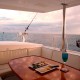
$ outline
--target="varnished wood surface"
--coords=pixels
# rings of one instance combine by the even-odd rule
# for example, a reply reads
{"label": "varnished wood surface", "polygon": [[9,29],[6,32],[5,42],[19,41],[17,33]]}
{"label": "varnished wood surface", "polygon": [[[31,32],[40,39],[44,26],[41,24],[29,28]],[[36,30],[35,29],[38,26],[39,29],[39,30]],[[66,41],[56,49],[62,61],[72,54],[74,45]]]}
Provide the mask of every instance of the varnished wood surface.
{"label": "varnished wood surface", "polygon": [[12,70],[23,80],[34,80],[41,77],[44,77],[50,80],[80,80],[80,71],[70,67],[66,66],[69,70],[69,72],[65,73],[61,72],[60,70],[56,70],[51,72],[44,75],[41,75],[37,73],[33,70],[30,69],[29,66],[30,65],[35,62],[42,61],[44,61],[48,63],[55,64],[59,64],[57,65],[61,66],[61,64],[51,60],[39,57],[35,56],[29,56],[31,57],[26,57],[13,60],[10,61],[9,64]]}

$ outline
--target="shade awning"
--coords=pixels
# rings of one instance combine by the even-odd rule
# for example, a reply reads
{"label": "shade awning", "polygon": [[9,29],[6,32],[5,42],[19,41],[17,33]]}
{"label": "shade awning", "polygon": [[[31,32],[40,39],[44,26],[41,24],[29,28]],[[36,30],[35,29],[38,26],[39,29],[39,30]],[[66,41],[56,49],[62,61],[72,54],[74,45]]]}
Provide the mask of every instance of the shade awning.
{"label": "shade awning", "polygon": [[80,0],[0,0],[0,8],[5,9],[18,10],[25,11],[38,12],[48,12],[56,10],[62,9],[62,7],[61,3],[65,3],[69,5],[66,7],[71,7],[75,6],[80,5]]}

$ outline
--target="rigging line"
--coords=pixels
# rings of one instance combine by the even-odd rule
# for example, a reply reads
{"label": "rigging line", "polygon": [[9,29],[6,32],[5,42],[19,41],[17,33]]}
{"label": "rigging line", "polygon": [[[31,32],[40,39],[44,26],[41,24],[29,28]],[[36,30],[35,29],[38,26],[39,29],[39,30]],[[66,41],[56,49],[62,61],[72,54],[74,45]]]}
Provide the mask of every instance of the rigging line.
{"label": "rigging line", "polygon": [[34,17],[32,19],[28,26],[25,28],[25,32],[28,30],[31,24],[37,15],[39,13],[36,13]]}

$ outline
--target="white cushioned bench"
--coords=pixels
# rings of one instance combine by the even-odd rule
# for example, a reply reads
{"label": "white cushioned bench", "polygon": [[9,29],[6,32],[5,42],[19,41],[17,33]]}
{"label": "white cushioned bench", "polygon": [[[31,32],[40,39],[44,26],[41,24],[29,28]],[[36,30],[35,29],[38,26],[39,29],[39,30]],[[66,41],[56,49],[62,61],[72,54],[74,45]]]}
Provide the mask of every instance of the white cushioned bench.
{"label": "white cushioned bench", "polygon": [[[63,63],[62,56],[62,54],[61,52],[58,48],[54,49],[56,48],[46,47],[48,46],[43,46],[42,49],[42,57],[44,57],[58,62]],[[68,49],[68,59],[66,63],[66,65],[68,65],[75,68],[80,70],[80,52],[73,51],[69,51]]]}
{"label": "white cushioned bench", "polygon": [[43,45],[39,44],[29,43],[19,42],[13,43],[15,42],[8,42],[8,43],[0,45],[0,75],[6,73],[6,72],[11,71],[10,66],[9,68],[8,62],[12,59],[18,58],[26,56],[35,55],[40,56],[41,54],[41,49]]}
{"label": "white cushioned bench", "polygon": [[[62,58],[61,51],[58,49],[53,49],[53,48],[41,45],[37,45],[36,43],[33,47],[33,44],[28,44],[27,46],[25,45],[27,47],[23,47],[20,45],[16,46],[17,48],[16,50],[14,46],[13,48],[15,49],[12,49],[12,47],[8,46],[5,47],[9,49],[5,49],[5,51],[1,50],[3,51],[0,51],[0,74],[2,74],[6,72],[11,71],[11,69],[9,67],[8,63],[11,59],[20,58],[21,57],[34,55],[44,57],[49,59],[54,60],[58,62],[63,63]],[[69,58],[66,64],[77,69],[80,69],[80,63],[79,65],[80,61],[80,55],[78,55],[77,56],[76,51],[74,55],[72,51],[71,54],[69,51]]]}

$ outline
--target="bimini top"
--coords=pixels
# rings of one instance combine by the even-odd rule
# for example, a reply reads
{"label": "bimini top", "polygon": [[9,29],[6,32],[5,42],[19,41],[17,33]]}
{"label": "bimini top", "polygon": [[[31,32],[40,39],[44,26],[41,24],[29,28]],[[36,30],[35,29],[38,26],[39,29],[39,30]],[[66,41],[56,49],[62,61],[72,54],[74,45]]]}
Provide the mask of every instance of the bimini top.
{"label": "bimini top", "polygon": [[56,10],[62,9],[61,3],[65,3],[69,5],[66,7],[70,7],[80,5],[80,0],[0,0],[0,8],[5,9],[18,10],[26,11],[39,12],[48,12]]}

